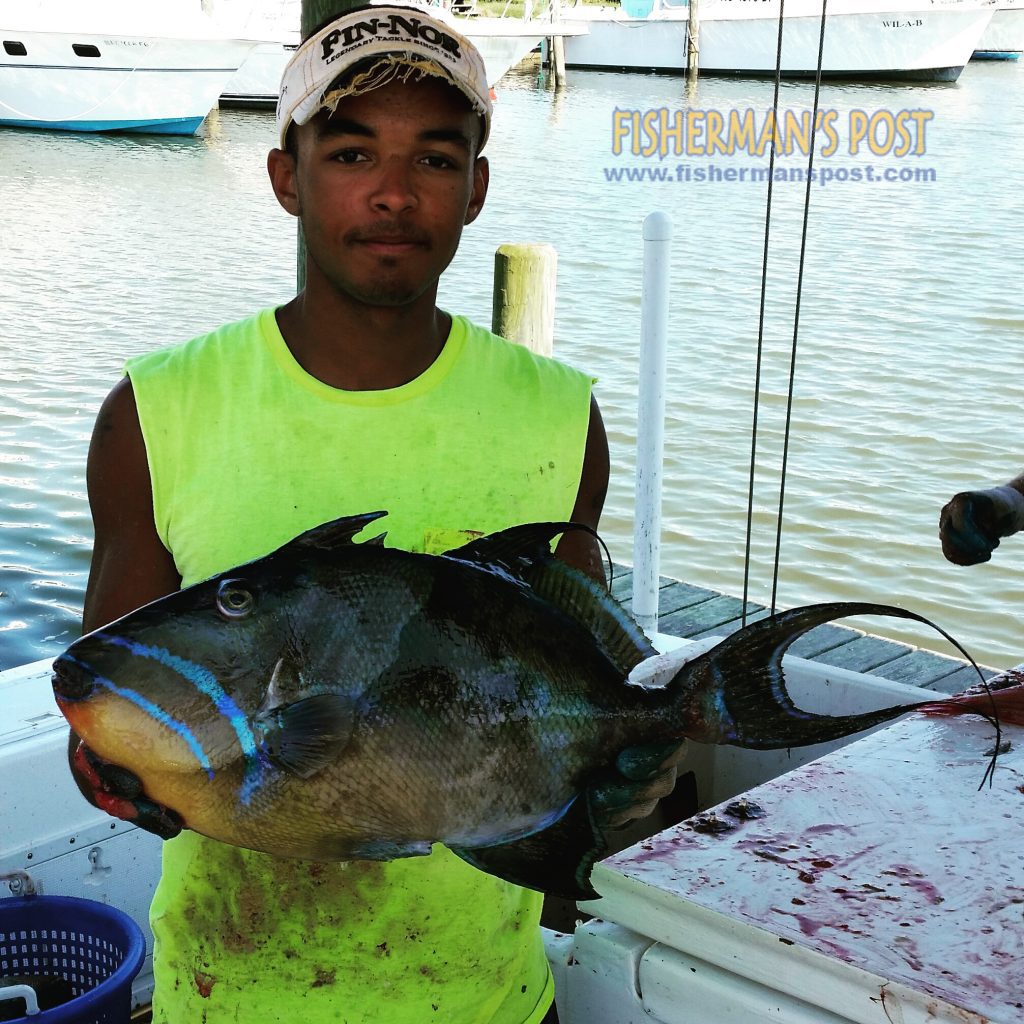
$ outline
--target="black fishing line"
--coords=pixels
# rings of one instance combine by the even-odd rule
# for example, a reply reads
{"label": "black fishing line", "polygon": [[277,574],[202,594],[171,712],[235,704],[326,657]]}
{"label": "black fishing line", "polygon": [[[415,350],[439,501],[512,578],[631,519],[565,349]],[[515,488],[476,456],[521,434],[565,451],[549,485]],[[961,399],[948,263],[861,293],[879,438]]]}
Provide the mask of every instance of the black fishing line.
{"label": "black fishing line", "polygon": [[[748,499],[741,625],[746,626],[751,556],[754,494],[757,458],[757,435],[763,356],[767,277],[776,145],[779,123],[779,100],[781,81],[781,60],[784,30],[784,0],[780,1],[772,115],[774,119],[769,155],[769,166],[762,265],[751,438],[751,452],[748,481]],[[786,479],[791,430],[799,320],[805,263],[812,175],[822,73],[827,6],[827,0],[823,0],[820,21],[813,107],[811,124],[793,329],[791,348],[782,462],[780,478],[776,536],[772,577],[771,614],[775,614],[777,603]]]}
{"label": "black fishing line", "polygon": [[994,727],[996,735],[992,754],[989,763],[978,787],[979,792],[987,781],[990,788],[993,783],[997,760],[1001,744],[1001,729],[995,697],[980,667],[966,648],[952,634],[924,615],[916,612],[912,614],[917,620],[926,624],[935,630],[963,656],[975,670],[982,688],[987,695],[991,706],[991,714],[987,715],[980,712],[976,712]]}
{"label": "black fishing line", "polygon": [[747,625],[747,609],[749,586],[754,491],[757,450],[757,435],[761,381],[768,261],[775,159],[775,144],[781,79],[781,60],[783,37],[784,0],[780,0],[772,114],[774,120],[769,153],[769,171],[767,188],[758,329],[753,402],[753,415],[751,433],[751,450],[748,485],[748,500],[741,621],[742,628]]}
{"label": "black fishing line", "polygon": [[[822,75],[827,6],[827,0],[822,0],[812,116],[810,134],[789,372],[772,582],[771,615],[776,613],[786,483],[790,442],[800,315],[805,264],[813,167]],[[760,393],[763,358],[767,277],[779,103],[784,22],[784,0],[780,0],[772,114],[774,121],[770,147],[755,370],[744,567],[741,625],[746,627],[751,556],[753,512]],[[991,714],[982,716],[995,728],[996,736],[990,761],[978,789],[992,785],[1001,744],[1001,727],[994,695],[975,659],[958,640],[931,620],[923,619],[950,643],[973,667],[991,704]]]}
{"label": "black fishing line", "polygon": [[790,363],[782,461],[780,481],[775,553],[772,582],[771,611],[773,615],[776,609],[782,534],[784,498],[790,441],[796,360],[807,237],[816,134],[822,72],[827,0],[822,0],[822,4],[812,118],[810,133],[805,195],[798,269]]}

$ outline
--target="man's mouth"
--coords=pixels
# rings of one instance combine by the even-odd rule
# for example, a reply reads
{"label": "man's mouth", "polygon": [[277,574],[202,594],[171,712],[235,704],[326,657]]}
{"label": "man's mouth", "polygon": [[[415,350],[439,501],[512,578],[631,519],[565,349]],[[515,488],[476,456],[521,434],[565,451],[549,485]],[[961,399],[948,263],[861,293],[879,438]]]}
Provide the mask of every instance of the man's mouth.
{"label": "man's mouth", "polygon": [[395,255],[413,251],[424,248],[424,243],[405,239],[375,238],[360,239],[358,244],[372,252],[383,254]]}
{"label": "man's mouth", "polygon": [[423,232],[408,228],[390,229],[381,226],[373,228],[358,229],[350,233],[349,241],[364,247],[374,252],[396,254],[429,247],[429,237]]}

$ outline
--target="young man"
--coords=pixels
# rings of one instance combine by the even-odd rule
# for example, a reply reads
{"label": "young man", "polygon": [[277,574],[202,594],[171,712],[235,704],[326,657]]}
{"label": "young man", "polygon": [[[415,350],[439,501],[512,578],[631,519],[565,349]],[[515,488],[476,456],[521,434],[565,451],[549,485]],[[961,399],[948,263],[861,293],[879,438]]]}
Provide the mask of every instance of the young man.
{"label": "young man", "polygon": [[982,490],[961,492],[953,496],[940,512],[939,532],[943,552],[948,561],[961,565],[970,565],[988,561],[1002,538],[1024,530],[1024,474],[1001,486]]}
{"label": "young man", "polygon": [[[282,207],[302,222],[307,250],[306,287],[293,301],[179,346],[134,359],[100,411],[89,456],[88,481],[96,542],[83,621],[89,631],[150,600],[268,552],[307,528],[342,515],[385,508],[388,545],[439,553],[481,533],[523,522],[570,518],[596,528],[607,483],[608,447],[588,376],[510,344],[435,306],[438,279],[456,252],[462,229],[480,214],[488,186],[488,163],[481,155],[492,112],[482,60],[469,42],[421,11],[376,6],[341,16],[303,42],[284,74],[278,114],[280,145],[267,159],[271,184]],[[164,846],[163,875],[150,913],[155,939],[156,1022],[424,1022],[520,1024],[544,1019],[554,995],[538,927],[541,896],[472,868],[438,845],[430,856],[387,862],[314,863],[279,859],[230,847],[184,830]],[[72,766],[87,798],[168,838],[178,831],[173,814],[146,801],[123,772],[98,762],[72,738]],[[675,781],[672,754],[639,751],[628,779],[599,793],[608,825],[646,814]],[[575,532],[562,538],[556,554],[586,572],[599,573],[599,554],[591,538]]]}

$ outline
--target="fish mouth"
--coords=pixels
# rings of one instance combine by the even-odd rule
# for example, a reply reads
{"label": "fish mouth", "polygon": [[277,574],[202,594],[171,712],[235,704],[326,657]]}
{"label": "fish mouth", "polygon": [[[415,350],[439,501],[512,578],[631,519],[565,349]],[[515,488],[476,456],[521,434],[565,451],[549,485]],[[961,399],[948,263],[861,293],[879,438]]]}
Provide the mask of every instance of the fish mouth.
{"label": "fish mouth", "polygon": [[51,681],[55,696],[66,701],[83,701],[91,697],[99,686],[94,673],[77,659],[64,653],[54,661]]}

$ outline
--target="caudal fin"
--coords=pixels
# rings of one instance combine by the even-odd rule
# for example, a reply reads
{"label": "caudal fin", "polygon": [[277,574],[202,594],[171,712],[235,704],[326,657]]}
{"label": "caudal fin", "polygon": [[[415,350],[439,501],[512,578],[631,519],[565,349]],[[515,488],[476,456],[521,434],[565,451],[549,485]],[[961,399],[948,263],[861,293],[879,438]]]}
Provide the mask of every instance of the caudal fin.
{"label": "caudal fin", "polygon": [[[838,739],[893,719],[919,706],[915,704],[888,708],[862,714],[838,716],[821,715],[798,709],[787,693],[781,661],[788,646],[810,629],[835,619],[859,615],[884,615],[916,620],[929,625],[960,647],[944,630],[917,613],[897,607],[873,603],[833,602],[789,609],[741,629],[682,670],[674,681],[685,694],[687,737],[702,742],[734,745],[754,749],[773,749],[814,744]],[[960,713],[976,709],[966,706]]]}

